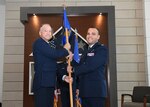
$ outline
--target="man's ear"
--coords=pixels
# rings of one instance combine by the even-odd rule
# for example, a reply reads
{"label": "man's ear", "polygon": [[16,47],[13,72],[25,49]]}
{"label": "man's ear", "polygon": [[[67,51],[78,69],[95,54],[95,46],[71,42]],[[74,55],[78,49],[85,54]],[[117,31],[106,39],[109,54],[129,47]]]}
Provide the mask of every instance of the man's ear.
{"label": "man's ear", "polygon": [[41,36],[41,32],[39,32],[40,37]]}
{"label": "man's ear", "polygon": [[98,37],[98,41],[100,38],[100,34]]}

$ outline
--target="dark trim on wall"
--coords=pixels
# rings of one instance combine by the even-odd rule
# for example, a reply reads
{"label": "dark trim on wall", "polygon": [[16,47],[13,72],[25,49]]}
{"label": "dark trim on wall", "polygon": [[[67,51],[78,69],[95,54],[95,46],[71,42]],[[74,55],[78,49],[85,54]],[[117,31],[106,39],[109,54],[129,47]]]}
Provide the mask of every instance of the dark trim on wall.
{"label": "dark trim on wall", "polygon": [[[114,12],[114,6],[80,6],[78,7],[66,7],[67,13],[67,15],[84,15],[92,13],[101,13],[99,12],[105,13],[109,13],[110,16],[114,16],[110,14],[113,14]],[[63,7],[21,7],[20,10],[20,19],[23,24],[24,22],[28,21],[28,15],[31,14],[59,14],[59,15],[63,13]]]}
{"label": "dark trim on wall", "polygon": [[[109,55],[108,74],[109,82],[108,80],[110,87],[109,91],[110,97],[110,107],[118,107],[117,96],[117,77],[116,60],[116,44],[115,27],[115,7],[113,6],[79,6],[77,7],[66,7],[67,13],[69,15],[85,15],[95,13],[104,13],[108,14],[108,41]],[[31,14],[63,14],[63,7],[21,7],[20,10],[20,20],[24,25],[27,21],[28,23],[28,15]]]}

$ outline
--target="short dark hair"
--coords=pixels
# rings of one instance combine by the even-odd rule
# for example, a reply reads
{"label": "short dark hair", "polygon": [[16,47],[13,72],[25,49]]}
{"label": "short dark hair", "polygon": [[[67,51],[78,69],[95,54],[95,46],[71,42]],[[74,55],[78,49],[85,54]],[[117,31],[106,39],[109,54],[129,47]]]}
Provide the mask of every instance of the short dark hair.
{"label": "short dark hair", "polygon": [[99,35],[100,35],[100,31],[99,28],[91,26],[92,27],[87,28],[90,29],[88,28],[93,28],[97,30]]}

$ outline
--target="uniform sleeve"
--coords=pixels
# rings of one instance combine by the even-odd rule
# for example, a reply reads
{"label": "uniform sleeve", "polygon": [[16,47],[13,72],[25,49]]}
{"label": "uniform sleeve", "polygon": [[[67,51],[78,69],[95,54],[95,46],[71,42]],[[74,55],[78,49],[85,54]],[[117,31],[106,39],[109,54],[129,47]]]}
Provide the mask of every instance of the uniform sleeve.
{"label": "uniform sleeve", "polygon": [[42,54],[50,58],[54,58],[55,59],[67,56],[69,54],[67,50],[64,48],[58,49],[50,46],[48,43],[44,42],[37,42],[34,46],[34,52],[37,52]]}

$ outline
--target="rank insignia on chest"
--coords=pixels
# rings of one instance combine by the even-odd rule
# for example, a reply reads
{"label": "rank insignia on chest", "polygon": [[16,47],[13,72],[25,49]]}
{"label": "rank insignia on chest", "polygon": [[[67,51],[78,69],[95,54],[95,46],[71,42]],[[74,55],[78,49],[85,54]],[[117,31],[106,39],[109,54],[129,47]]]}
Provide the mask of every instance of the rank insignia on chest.
{"label": "rank insignia on chest", "polygon": [[49,46],[52,48],[56,48],[56,46],[52,45]]}
{"label": "rank insignia on chest", "polygon": [[56,46],[53,41],[50,41],[49,44],[51,48],[56,48]]}
{"label": "rank insignia on chest", "polygon": [[87,53],[87,56],[94,56],[96,54],[92,53]]}

